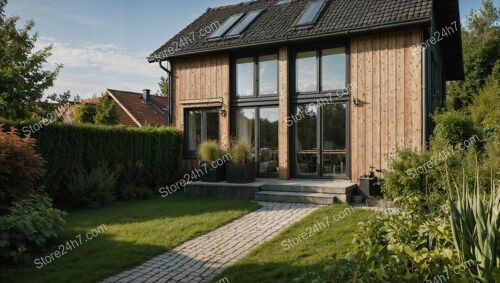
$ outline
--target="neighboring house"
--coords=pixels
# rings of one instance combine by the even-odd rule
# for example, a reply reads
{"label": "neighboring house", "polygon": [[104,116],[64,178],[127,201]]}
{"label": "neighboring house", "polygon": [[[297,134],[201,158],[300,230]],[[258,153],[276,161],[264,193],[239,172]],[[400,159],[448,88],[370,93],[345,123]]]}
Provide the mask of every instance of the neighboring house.
{"label": "neighboring house", "polygon": [[[445,101],[445,81],[464,79],[462,59],[458,0],[261,0],[210,9],[148,57],[149,62],[159,62],[161,67],[171,74],[172,124],[184,132],[183,169],[187,170],[196,167],[195,155],[198,145],[205,139],[217,139],[227,146],[233,137],[245,140],[253,145],[259,176],[287,179],[291,177],[357,179],[372,168],[387,168],[386,156],[403,147],[424,148],[432,128],[430,114]],[[428,48],[418,49],[426,41]]]}
{"label": "neighboring house", "polygon": [[140,93],[131,92],[107,89],[104,95],[108,95],[116,102],[120,118],[120,124],[132,127],[142,127],[147,125],[152,126],[168,126],[168,98],[166,97],[151,95],[149,90],[144,90],[142,94]]}

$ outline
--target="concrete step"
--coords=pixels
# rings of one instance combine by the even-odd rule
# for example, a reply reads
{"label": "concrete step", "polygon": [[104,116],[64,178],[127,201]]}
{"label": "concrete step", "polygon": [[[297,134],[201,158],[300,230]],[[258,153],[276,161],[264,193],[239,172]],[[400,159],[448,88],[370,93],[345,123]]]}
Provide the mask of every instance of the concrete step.
{"label": "concrete step", "polygon": [[326,185],[321,184],[319,185],[309,185],[301,183],[293,184],[294,183],[286,184],[265,184],[260,187],[260,191],[276,191],[285,192],[308,193],[312,193],[335,194],[348,194],[358,186],[353,183],[346,183],[348,182],[332,185]]}
{"label": "concrete step", "polygon": [[346,202],[346,194],[329,194],[319,193],[297,192],[275,191],[260,191],[255,194],[255,201],[280,202],[305,203],[319,204],[324,205],[329,205],[335,203],[337,199],[337,201],[342,202]]}

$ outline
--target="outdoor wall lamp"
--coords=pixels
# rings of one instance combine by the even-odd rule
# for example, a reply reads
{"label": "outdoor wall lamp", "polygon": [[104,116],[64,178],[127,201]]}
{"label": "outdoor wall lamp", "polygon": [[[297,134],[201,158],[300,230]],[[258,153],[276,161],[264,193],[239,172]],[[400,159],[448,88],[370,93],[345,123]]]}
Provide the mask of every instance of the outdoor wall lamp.
{"label": "outdoor wall lamp", "polygon": [[353,106],[355,107],[359,107],[360,105],[360,100],[356,98],[353,98]]}
{"label": "outdoor wall lamp", "polygon": [[219,110],[219,112],[222,117],[226,117],[227,115],[227,107],[224,105],[223,104]]}

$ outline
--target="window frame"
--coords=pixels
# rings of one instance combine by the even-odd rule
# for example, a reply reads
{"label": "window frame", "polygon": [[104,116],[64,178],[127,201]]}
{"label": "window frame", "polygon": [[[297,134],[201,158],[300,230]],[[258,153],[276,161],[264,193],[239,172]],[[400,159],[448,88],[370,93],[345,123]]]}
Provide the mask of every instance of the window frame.
{"label": "window frame", "polygon": [[[217,125],[218,133],[218,138],[216,139],[220,140],[220,117],[219,108],[217,107],[193,107],[191,108],[184,108],[184,123],[183,128],[184,131],[183,135],[184,139],[183,144],[183,151],[184,159],[196,159],[197,157],[197,150],[193,151],[188,150],[189,136],[189,124],[188,122],[189,112],[194,111],[216,111],[218,115],[218,127]],[[203,114],[202,116],[201,127],[203,127]],[[202,141],[200,142],[202,142],[206,140],[206,139]]]}
{"label": "window frame", "polygon": [[[248,53],[242,53],[232,56],[231,63],[232,74],[231,77],[231,100],[234,102],[247,102],[251,103],[253,102],[258,103],[264,101],[268,101],[279,100],[279,53],[275,50],[265,50],[267,51]],[[276,56],[276,84],[277,88],[275,94],[260,94],[259,86],[260,86],[259,58],[266,56]],[[246,58],[253,58],[253,85],[253,95],[245,96],[238,96],[238,84],[237,61],[239,59],[243,59]]]}
{"label": "window frame", "polygon": [[[350,59],[349,46],[347,42],[343,41],[337,44],[316,44],[321,47],[312,48],[302,47],[295,48],[292,52],[292,58],[291,62],[293,65],[291,72],[292,79],[290,85],[292,89],[292,100],[316,98],[324,97],[325,94],[342,94],[342,97],[349,98],[351,94],[350,88],[348,88],[350,81]],[[323,50],[330,49],[336,49],[338,48],[343,48],[345,56],[345,87],[342,89],[330,90],[324,90],[322,84],[322,72]],[[316,83],[317,87],[315,91],[299,92],[297,84],[298,82],[297,53],[312,51],[316,52]],[[344,88],[348,92],[343,93]]]}

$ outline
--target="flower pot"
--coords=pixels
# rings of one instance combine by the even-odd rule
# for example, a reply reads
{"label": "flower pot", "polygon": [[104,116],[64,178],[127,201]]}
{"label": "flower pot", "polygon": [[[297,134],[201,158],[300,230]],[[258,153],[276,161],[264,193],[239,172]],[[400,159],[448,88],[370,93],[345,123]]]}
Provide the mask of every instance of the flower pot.
{"label": "flower pot", "polygon": [[361,195],[356,195],[352,196],[352,199],[355,204],[361,204],[363,200],[363,196]]}
{"label": "flower pot", "polygon": [[250,183],[255,181],[256,175],[256,162],[252,162],[248,163],[240,164],[230,163],[226,164],[226,181],[229,183]]}
{"label": "flower pot", "polygon": [[359,189],[361,192],[362,196],[366,198],[371,197],[381,196],[382,194],[381,195],[380,185],[376,184],[378,183],[378,178],[376,177],[362,176],[360,178]]}
{"label": "flower pot", "polygon": [[[217,168],[211,167],[214,162],[210,161],[200,161],[200,168],[202,173],[200,175],[200,181],[207,182],[220,182],[225,180],[226,176],[226,164],[221,165],[216,167]],[[206,171],[205,173],[205,169],[206,167]]]}

